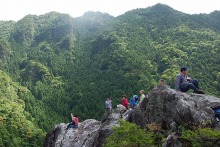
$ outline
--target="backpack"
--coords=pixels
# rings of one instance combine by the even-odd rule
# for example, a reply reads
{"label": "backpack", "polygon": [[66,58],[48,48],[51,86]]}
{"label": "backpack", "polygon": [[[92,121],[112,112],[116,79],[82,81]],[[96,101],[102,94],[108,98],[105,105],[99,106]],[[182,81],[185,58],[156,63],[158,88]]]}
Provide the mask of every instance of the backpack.
{"label": "backpack", "polygon": [[214,110],[215,114],[215,115],[219,115],[220,117],[220,108],[218,108]]}

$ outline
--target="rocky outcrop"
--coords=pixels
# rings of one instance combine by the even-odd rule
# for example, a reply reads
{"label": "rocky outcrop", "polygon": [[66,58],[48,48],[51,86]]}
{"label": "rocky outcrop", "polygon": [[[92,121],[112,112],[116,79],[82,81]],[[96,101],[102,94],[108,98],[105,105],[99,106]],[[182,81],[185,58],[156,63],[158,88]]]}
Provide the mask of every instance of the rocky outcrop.
{"label": "rocky outcrop", "polygon": [[78,128],[74,128],[66,129],[67,128],[67,124],[62,123],[58,125],[55,126],[50,133],[47,134],[46,139],[43,146],[46,147],[58,147],[62,146],[69,147],[73,146],[76,147],[80,147],[85,145],[91,141],[89,141],[98,130],[100,128],[101,124],[100,122],[92,119],[88,119],[81,123],[79,123],[79,127]]}
{"label": "rocky outcrop", "polygon": [[129,114],[126,120],[129,122],[134,123],[137,125],[138,125],[143,128],[147,127],[146,126],[146,122],[144,120],[144,114],[141,110],[137,109],[135,109],[130,112],[129,113]]}
{"label": "rocky outcrop", "polygon": [[120,117],[120,113],[114,111],[102,125],[100,121],[97,121],[93,119],[88,119],[80,123],[78,128],[71,128],[67,130],[66,131],[67,124],[62,123],[58,125],[55,126],[47,135],[43,145],[45,147],[61,147],[59,146],[66,147],[101,147],[104,142],[105,144],[105,139],[109,137],[109,136],[112,132],[112,127],[120,124],[119,123],[118,121]]}
{"label": "rocky outcrop", "polygon": [[179,135],[174,132],[168,136],[166,140],[162,145],[162,147],[191,147],[192,145],[190,142],[179,137]]}
{"label": "rocky outcrop", "polygon": [[115,111],[108,117],[107,121],[106,121],[102,124],[100,128],[97,132],[97,134],[95,138],[94,139],[93,143],[91,147],[100,147],[106,142],[106,138],[107,138],[111,135],[113,131],[112,132],[112,127],[117,126],[119,126],[119,119],[121,118],[121,114],[117,111]]}
{"label": "rocky outcrop", "polygon": [[146,123],[153,123],[162,124],[162,129],[171,129],[172,123],[174,122],[183,125],[188,128],[207,127],[213,127],[216,123],[214,112],[212,108],[220,106],[220,99],[212,96],[207,95],[195,94],[194,93],[190,94],[178,92],[172,89],[163,86],[159,87],[155,87],[148,96],[149,97],[144,98],[139,108],[143,111]]}
{"label": "rocky outcrop", "polygon": [[[78,128],[71,128],[67,130],[66,129],[67,124],[63,123],[55,126],[47,135],[43,145],[45,147],[101,147],[106,142],[106,138],[108,138],[112,132],[112,127],[119,125],[119,119],[121,118],[133,123],[137,124],[143,128],[146,127],[146,124],[157,124],[161,125],[163,130],[171,130],[172,134],[168,136],[167,140],[162,146],[169,147],[189,146],[190,142],[186,140],[182,140],[180,136],[176,136],[173,132],[178,132],[178,125],[182,125],[188,128],[207,127],[211,127],[216,129],[220,129],[220,124],[216,122],[214,113],[213,108],[220,107],[220,99],[212,96],[195,94],[179,93],[172,89],[162,86],[161,87],[157,87],[152,90],[148,97],[144,98],[142,102],[138,108],[134,110],[125,112],[124,114],[120,114],[120,112],[115,110],[107,119],[104,123],[91,119],[86,120],[80,123]],[[218,145],[220,141],[218,140],[213,144]]]}

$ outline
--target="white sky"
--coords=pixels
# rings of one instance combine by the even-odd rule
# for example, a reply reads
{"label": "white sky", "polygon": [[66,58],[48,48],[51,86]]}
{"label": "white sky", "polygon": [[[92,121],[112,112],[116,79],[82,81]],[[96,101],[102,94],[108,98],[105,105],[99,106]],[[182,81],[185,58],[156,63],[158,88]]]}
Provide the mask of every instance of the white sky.
{"label": "white sky", "polygon": [[0,0],[0,20],[14,20],[16,21],[22,18],[26,15],[31,14],[39,15],[47,13],[53,11],[70,14],[73,18],[74,17],[82,16],[84,12],[91,11],[97,11],[109,13],[110,15],[117,16],[126,12],[127,11],[138,8],[145,8],[154,5],[158,3],[166,4],[177,10],[190,14],[207,13],[213,12],[215,10],[220,10],[220,0]]}

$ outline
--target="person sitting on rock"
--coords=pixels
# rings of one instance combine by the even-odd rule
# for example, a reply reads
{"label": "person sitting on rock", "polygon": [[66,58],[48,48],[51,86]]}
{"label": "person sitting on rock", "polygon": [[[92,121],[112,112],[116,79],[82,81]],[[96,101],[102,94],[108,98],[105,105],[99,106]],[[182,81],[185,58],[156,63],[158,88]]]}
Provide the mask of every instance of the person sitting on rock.
{"label": "person sitting on rock", "polygon": [[145,91],[144,90],[140,90],[139,92],[141,96],[140,95],[140,100],[139,102],[140,104],[145,97],[145,93],[144,95]]}
{"label": "person sitting on rock", "polygon": [[165,84],[165,80],[164,79],[160,79],[158,84],[157,87],[158,88],[162,90],[163,89],[168,88],[170,87]]}
{"label": "person sitting on rock", "polygon": [[160,79],[159,82],[159,86],[164,86],[164,79]]}
{"label": "person sitting on rock", "polygon": [[74,118],[71,112],[71,114],[72,122],[67,125],[67,129],[72,128],[77,128],[78,126],[78,116],[79,115],[75,114]]}
{"label": "person sitting on rock", "polygon": [[137,106],[138,102],[138,96],[136,95],[134,95],[132,99],[131,98],[129,102],[132,109]]}
{"label": "person sitting on rock", "polygon": [[199,91],[198,80],[194,79],[196,80],[191,80],[191,78],[187,75],[188,71],[188,68],[184,66],[184,68],[183,66],[180,70],[180,73],[177,75],[175,85],[177,91],[186,92],[190,89],[195,90],[192,92],[199,94],[204,94],[204,92],[200,90]]}
{"label": "person sitting on rock", "polygon": [[127,109],[128,102],[127,97],[128,96],[123,95],[122,98],[122,105]]}

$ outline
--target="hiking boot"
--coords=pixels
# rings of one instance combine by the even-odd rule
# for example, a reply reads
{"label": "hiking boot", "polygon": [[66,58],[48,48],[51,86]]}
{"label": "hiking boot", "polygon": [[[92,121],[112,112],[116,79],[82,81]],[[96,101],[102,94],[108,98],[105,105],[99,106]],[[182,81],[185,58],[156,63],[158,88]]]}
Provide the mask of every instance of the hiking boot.
{"label": "hiking boot", "polygon": [[199,89],[198,94],[205,94],[205,92],[201,90],[200,91]]}
{"label": "hiking boot", "polygon": [[193,93],[200,94],[205,94],[205,92],[201,90],[197,90],[199,91],[193,91]]}

